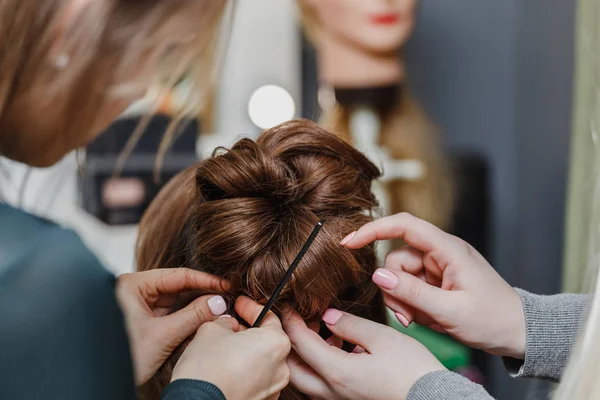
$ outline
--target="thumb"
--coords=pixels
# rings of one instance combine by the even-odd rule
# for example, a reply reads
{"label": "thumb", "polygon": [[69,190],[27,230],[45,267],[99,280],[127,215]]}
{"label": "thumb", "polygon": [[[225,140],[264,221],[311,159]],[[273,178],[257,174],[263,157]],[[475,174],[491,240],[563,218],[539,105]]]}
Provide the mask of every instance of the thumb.
{"label": "thumb", "polygon": [[188,337],[196,332],[203,323],[212,321],[225,312],[227,307],[224,298],[218,295],[207,295],[198,298],[184,308],[172,314],[160,318],[157,324],[161,332],[170,343],[176,346]]}
{"label": "thumb", "polygon": [[451,292],[432,285],[407,272],[382,268],[376,271],[373,276],[373,281],[387,294],[405,304],[412,307],[417,310],[425,313],[435,319],[442,317],[448,317],[453,308],[452,301]]}

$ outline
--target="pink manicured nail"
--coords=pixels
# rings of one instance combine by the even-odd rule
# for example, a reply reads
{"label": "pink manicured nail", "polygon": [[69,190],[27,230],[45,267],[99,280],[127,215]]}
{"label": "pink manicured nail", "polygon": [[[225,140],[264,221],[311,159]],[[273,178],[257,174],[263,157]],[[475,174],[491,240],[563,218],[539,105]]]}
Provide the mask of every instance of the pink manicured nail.
{"label": "pink manicured nail", "polygon": [[398,283],[398,279],[396,275],[390,271],[382,268],[379,268],[373,275],[373,280],[376,284],[384,289],[390,290],[396,287]]}
{"label": "pink manicured nail", "polygon": [[356,231],[354,231],[346,236],[340,243],[343,246],[347,244],[354,236],[356,233]]}
{"label": "pink manicured nail", "polygon": [[353,350],[353,353],[360,354],[364,353],[367,351],[364,348],[358,345],[357,344]]}
{"label": "pink manicured nail", "polygon": [[226,310],[227,308],[225,300],[220,296],[214,296],[208,300],[208,305],[213,315],[219,315],[223,314]]}
{"label": "pink manicured nail", "polygon": [[218,319],[223,319],[232,318],[231,315],[225,314],[220,316],[219,315]]}
{"label": "pink manicured nail", "polygon": [[395,315],[399,322],[407,329],[410,324],[406,317],[399,313],[395,313]]}
{"label": "pink manicured nail", "polygon": [[344,313],[340,311],[335,309],[328,309],[323,316],[322,319],[326,324],[331,325],[335,325],[340,318],[341,318],[343,314]]}

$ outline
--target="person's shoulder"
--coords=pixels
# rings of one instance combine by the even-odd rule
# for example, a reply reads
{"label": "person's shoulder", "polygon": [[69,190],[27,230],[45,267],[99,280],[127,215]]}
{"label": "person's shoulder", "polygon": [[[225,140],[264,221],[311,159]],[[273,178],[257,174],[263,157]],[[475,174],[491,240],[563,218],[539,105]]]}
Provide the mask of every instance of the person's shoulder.
{"label": "person's shoulder", "polygon": [[115,277],[104,268],[75,232],[18,211],[0,209],[0,324],[0,343],[4,344],[1,357],[10,367],[11,380],[0,388],[0,398],[133,399],[133,375],[123,317],[114,294]]}

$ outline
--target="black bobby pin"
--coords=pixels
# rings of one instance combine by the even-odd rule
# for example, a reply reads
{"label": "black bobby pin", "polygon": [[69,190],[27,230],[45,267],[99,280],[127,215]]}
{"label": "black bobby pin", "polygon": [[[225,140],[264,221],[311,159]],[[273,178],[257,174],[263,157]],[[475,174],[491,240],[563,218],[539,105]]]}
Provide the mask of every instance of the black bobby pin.
{"label": "black bobby pin", "polygon": [[252,326],[253,329],[260,326],[265,317],[272,307],[278,296],[289,280],[302,259],[310,247],[316,237],[323,226],[325,221],[321,220],[317,224],[300,251],[286,272],[286,273],[265,306],[255,322]]}

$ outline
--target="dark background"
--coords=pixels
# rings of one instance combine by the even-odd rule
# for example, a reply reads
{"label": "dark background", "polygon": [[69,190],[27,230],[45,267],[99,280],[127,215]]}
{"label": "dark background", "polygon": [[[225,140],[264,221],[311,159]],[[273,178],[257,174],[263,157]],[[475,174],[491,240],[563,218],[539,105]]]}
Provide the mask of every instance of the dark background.
{"label": "dark background", "polygon": [[[503,1],[455,0],[451,1],[421,0],[417,28],[406,50],[411,89],[441,129],[446,147],[452,153],[474,152],[484,159],[488,167],[490,199],[490,247],[488,257],[491,263],[510,284],[537,293],[555,293],[560,291],[566,187],[571,123],[574,47],[575,3],[556,0]],[[499,359],[493,359],[491,367],[491,392],[499,400],[544,398],[549,386],[541,382],[512,380],[505,371]],[[314,103],[317,83],[313,52],[305,42],[303,48],[303,116],[315,118],[319,111]]]}
{"label": "dark background", "polygon": [[[443,131],[446,143],[451,148],[474,149],[485,156],[491,169],[492,221],[492,264],[513,285],[539,293],[554,293],[560,290],[566,182],[571,124],[574,48],[575,8],[574,1],[544,0],[482,2],[477,0],[461,0],[445,1],[422,0],[416,32],[406,52],[413,90]],[[499,362],[494,365],[493,393],[499,400],[537,398],[547,385],[510,380]]]}

